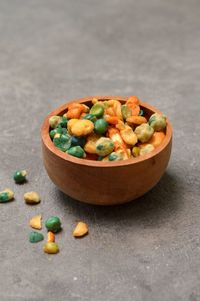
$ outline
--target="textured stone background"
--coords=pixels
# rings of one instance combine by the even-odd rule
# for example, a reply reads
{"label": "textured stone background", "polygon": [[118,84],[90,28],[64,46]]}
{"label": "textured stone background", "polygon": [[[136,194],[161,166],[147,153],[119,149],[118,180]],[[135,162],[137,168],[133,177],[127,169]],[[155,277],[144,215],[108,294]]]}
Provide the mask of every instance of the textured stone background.
{"label": "textured stone background", "polygon": [[[199,16],[200,0],[107,0],[96,1],[88,0],[0,0],[0,7],[0,147],[0,188],[9,187],[15,190],[16,200],[12,203],[0,205],[0,301],[56,301],[134,301],[176,301],[183,300],[195,301],[200,300],[200,245],[199,158],[200,60],[200,20]],[[174,140],[172,156],[166,173],[156,188],[137,201],[123,206],[111,208],[102,208],[84,205],[64,196],[48,178],[42,164],[40,141],[40,126],[46,114],[63,103],[75,98],[94,94],[138,95],[142,100],[157,106],[170,118],[174,128]],[[50,215],[57,215],[63,220],[63,230],[56,238],[62,252],[56,256],[47,256],[42,251],[42,244],[30,245],[27,239],[29,218],[36,213],[42,213],[45,219]],[[78,219],[84,219],[90,225],[90,235],[82,240],[74,240],[71,236],[71,232]],[[26,206],[23,201],[23,193],[30,190],[36,190],[41,194],[42,200],[41,204],[34,207]],[[26,168],[29,173],[29,183],[17,187],[12,180],[12,172],[18,168]]]}

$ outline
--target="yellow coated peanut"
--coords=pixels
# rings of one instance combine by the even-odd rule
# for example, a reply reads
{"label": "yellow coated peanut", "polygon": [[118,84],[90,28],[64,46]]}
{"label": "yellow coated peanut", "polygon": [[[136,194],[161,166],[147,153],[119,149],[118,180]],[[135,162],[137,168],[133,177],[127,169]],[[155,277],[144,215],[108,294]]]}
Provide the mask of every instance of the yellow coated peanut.
{"label": "yellow coated peanut", "polygon": [[123,121],[122,123],[121,119],[118,123],[117,125],[116,123],[116,128],[120,130],[120,131],[125,129],[126,127],[124,123]]}
{"label": "yellow coated peanut", "polygon": [[140,149],[140,156],[145,155],[153,151],[155,148],[152,144],[146,144],[145,146]]}
{"label": "yellow coated peanut", "polygon": [[100,161],[108,162],[109,160],[109,156],[107,156],[105,157]]}
{"label": "yellow coated peanut", "polygon": [[42,215],[37,215],[35,216],[34,216],[30,219],[29,224],[32,228],[40,230],[41,228],[42,230],[42,222],[41,224]]}
{"label": "yellow coated peanut", "polygon": [[98,101],[98,99],[97,98],[93,98],[92,100],[92,104],[96,104]]}
{"label": "yellow coated peanut", "polygon": [[121,103],[119,101],[115,100],[113,104],[113,107],[117,117],[121,120],[123,120],[121,109]]}
{"label": "yellow coated peanut", "polygon": [[94,134],[92,134],[88,136],[87,141],[84,147],[85,152],[89,153],[90,154],[96,154],[96,143],[100,137],[101,136]]}
{"label": "yellow coated peanut", "polygon": [[90,110],[90,109],[87,105],[83,104],[82,103],[83,111],[84,113],[88,113]]}
{"label": "yellow coated peanut", "polygon": [[130,159],[131,156],[131,150],[129,149],[127,149],[127,154]]}
{"label": "yellow coated peanut", "polygon": [[59,252],[59,248],[57,244],[54,242],[48,242],[44,245],[43,249],[45,253],[51,254],[55,254]]}
{"label": "yellow coated peanut", "polygon": [[40,197],[38,193],[33,191],[29,192],[28,192],[24,194],[24,199],[27,204],[38,204],[40,201]]}
{"label": "yellow coated peanut", "polygon": [[121,136],[125,143],[132,146],[136,144],[138,141],[137,136],[133,131],[131,127],[127,125],[125,125],[125,128],[121,130],[120,131]]}
{"label": "yellow coated peanut", "polygon": [[72,134],[71,130],[72,126],[80,119],[70,119],[68,122],[67,127],[69,134]]}
{"label": "yellow coated peanut", "polygon": [[79,120],[73,124],[71,128],[71,132],[73,136],[74,135],[78,137],[83,136],[85,136],[93,132],[94,126],[93,122],[89,120]]}
{"label": "yellow coated peanut", "polygon": [[154,147],[158,147],[163,141],[165,137],[165,134],[162,132],[154,132],[153,136],[152,137],[149,141],[149,143],[153,145]]}
{"label": "yellow coated peanut", "polygon": [[[117,100],[111,99],[107,101],[109,107],[107,111],[107,114],[112,116],[116,116],[121,120],[123,120],[121,109],[121,103]],[[111,114],[109,114],[109,110],[111,110],[114,112]]]}
{"label": "yellow coated peanut", "polygon": [[108,102],[103,100],[98,100],[97,98],[93,98],[92,101],[92,103],[93,105],[98,103],[98,104],[103,106],[104,108],[104,105]]}
{"label": "yellow coated peanut", "polygon": [[60,133],[56,133],[54,137],[55,138],[60,138],[61,134]]}
{"label": "yellow coated peanut", "polygon": [[89,232],[87,224],[83,222],[79,222],[76,226],[73,232],[73,236],[76,237],[82,237],[86,235],[87,233],[88,235],[88,230]]}

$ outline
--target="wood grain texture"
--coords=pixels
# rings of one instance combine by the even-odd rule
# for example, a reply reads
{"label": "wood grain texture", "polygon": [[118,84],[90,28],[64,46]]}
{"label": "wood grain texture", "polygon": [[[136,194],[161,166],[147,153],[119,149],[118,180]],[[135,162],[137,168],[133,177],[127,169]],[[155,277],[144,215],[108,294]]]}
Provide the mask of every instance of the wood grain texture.
{"label": "wood grain texture", "polygon": [[[70,102],[53,111],[46,119],[43,124],[41,132],[43,156],[44,164],[47,172],[52,181],[66,194],[80,201],[98,205],[112,205],[125,203],[133,200],[143,195],[157,184],[165,171],[171,154],[172,138],[172,128],[168,119],[167,122],[166,136],[163,143],[151,153],[141,157],[135,158],[131,158],[125,161],[103,162],[81,159],[69,155],[56,148],[49,137],[49,118],[53,115],[61,115],[65,113]],[[155,112],[162,113],[150,105],[141,102],[141,106],[149,116]],[[115,96],[94,96],[99,99],[119,99],[123,104],[128,98]],[[89,104],[92,97],[83,98],[72,101]]]}

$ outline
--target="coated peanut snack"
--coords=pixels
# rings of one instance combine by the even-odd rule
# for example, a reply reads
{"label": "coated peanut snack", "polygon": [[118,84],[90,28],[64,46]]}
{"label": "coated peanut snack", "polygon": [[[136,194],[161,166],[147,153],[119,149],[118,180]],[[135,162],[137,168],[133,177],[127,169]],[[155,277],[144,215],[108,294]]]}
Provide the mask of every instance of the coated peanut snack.
{"label": "coated peanut snack", "polygon": [[133,160],[138,157],[148,154],[160,146],[165,138],[167,122],[164,115],[156,113],[149,115],[149,111],[145,111],[145,108],[141,106],[141,102],[137,96],[129,96],[126,102],[121,103],[119,100],[113,99],[98,100],[97,98],[93,98],[90,106],[76,102],[69,104],[66,113],[62,116],[51,116],[49,119],[50,133],[50,137],[57,148],[63,152],[78,158],[100,161],[115,161],[124,160],[132,158]]}
{"label": "coated peanut snack", "polygon": [[42,215],[36,215],[38,216],[34,216],[30,219],[29,224],[32,228],[40,230],[42,229],[42,224],[41,219],[42,221]]}
{"label": "coated peanut snack", "polygon": [[[56,235],[62,230],[60,217],[55,216],[51,216],[46,219],[44,224],[47,231],[45,244],[43,246],[43,252],[49,254],[56,254],[60,252],[59,246],[56,242]],[[39,243],[45,239],[45,234],[41,233],[43,221],[42,214],[38,214],[30,217],[28,224],[32,229],[28,234],[28,240],[31,244],[35,244]],[[94,139],[94,141],[99,143],[99,151],[101,155],[106,155],[109,148],[114,149],[114,145],[112,141],[108,138],[95,134],[93,134],[92,139],[92,143]],[[85,222],[81,221],[77,223],[77,224],[72,233],[73,238],[81,238],[85,236],[89,233],[88,225]],[[34,205],[39,203],[41,199],[38,193],[34,191],[24,193],[24,200],[26,204]],[[11,189],[7,188],[0,192],[0,203],[6,203],[14,199],[14,193]],[[27,172],[24,170],[18,170],[14,173],[13,178],[16,184],[20,184],[26,182],[26,178]],[[77,137],[73,136],[75,137],[71,137],[72,146],[70,150],[77,148],[81,148],[80,145],[85,145],[86,141],[86,137]],[[54,138],[59,131],[66,133],[63,128],[55,128],[50,132],[55,131],[53,135],[49,134]],[[56,118],[50,121],[52,122],[54,121],[58,122]],[[114,152],[110,154],[115,158],[115,154]]]}
{"label": "coated peanut snack", "polygon": [[83,236],[87,235],[89,230],[88,231],[88,227],[86,223],[82,222],[78,222],[78,223],[73,231],[73,236],[77,238],[83,237]]}
{"label": "coated peanut snack", "polygon": [[27,204],[31,204],[32,205],[40,203],[40,197],[38,193],[33,191],[29,192],[26,192],[24,195],[24,199]]}
{"label": "coated peanut snack", "polygon": [[0,203],[3,203],[8,202],[14,199],[14,192],[11,190],[7,188],[2,191],[0,191]]}
{"label": "coated peanut snack", "polygon": [[20,184],[25,182],[26,180],[27,173],[26,170],[18,170],[14,173],[13,178],[17,184]]}

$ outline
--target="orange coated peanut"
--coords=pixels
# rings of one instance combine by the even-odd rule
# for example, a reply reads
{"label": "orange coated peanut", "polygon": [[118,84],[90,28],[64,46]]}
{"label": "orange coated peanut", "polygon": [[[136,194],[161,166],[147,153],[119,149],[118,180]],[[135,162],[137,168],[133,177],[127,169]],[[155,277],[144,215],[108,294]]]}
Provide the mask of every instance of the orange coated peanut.
{"label": "orange coated peanut", "polygon": [[79,119],[82,112],[82,108],[78,107],[76,107],[69,109],[70,110],[66,113],[66,117],[69,119]]}
{"label": "orange coated peanut", "polygon": [[115,125],[119,122],[119,118],[116,116],[108,116],[104,118],[106,119],[105,120],[109,123],[113,125]]}
{"label": "orange coated peanut", "polygon": [[136,116],[139,115],[140,110],[140,106],[130,102],[126,104],[128,105],[127,106],[132,110],[132,116]]}
{"label": "orange coated peanut", "polygon": [[118,129],[111,127],[109,128],[108,129],[108,135],[113,142],[115,147],[115,151],[120,150],[122,150],[124,155],[124,159],[128,159],[129,158],[128,151],[128,150],[125,143],[124,142],[120,134],[120,131]]}
{"label": "orange coated peanut", "polygon": [[109,107],[105,109],[105,114],[111,116],[115,116],[116,115],[114,110],[113,107]]}
{"label": "orange coated peanut", "polygon": [[154,132],[153,136],[152,137],[149,141],[148,143],[153,145],[154,147],[158,147],[163,141],[165,137],[165,134],[162,132]]}
{"label": "orange coated peanut", "polygon": [[131,116],[127,118],[126,121],[131,124],[140,125],[144,123],[147,123],[147,119],[145,117],[141,116]]}
{"label": "orange coated peanut", "polygon": [[53,232],[49,231],[47,235],[47,240],[48,244],[50,242],[55,242],[55,234]]}
{"label": "orange coated peanut", "polygon": [[138,97],[136,96],[130,96],[127,101],[127,105],[129,103],[133,103],[137,105],[139,105],[139,101],[140,102]]}

